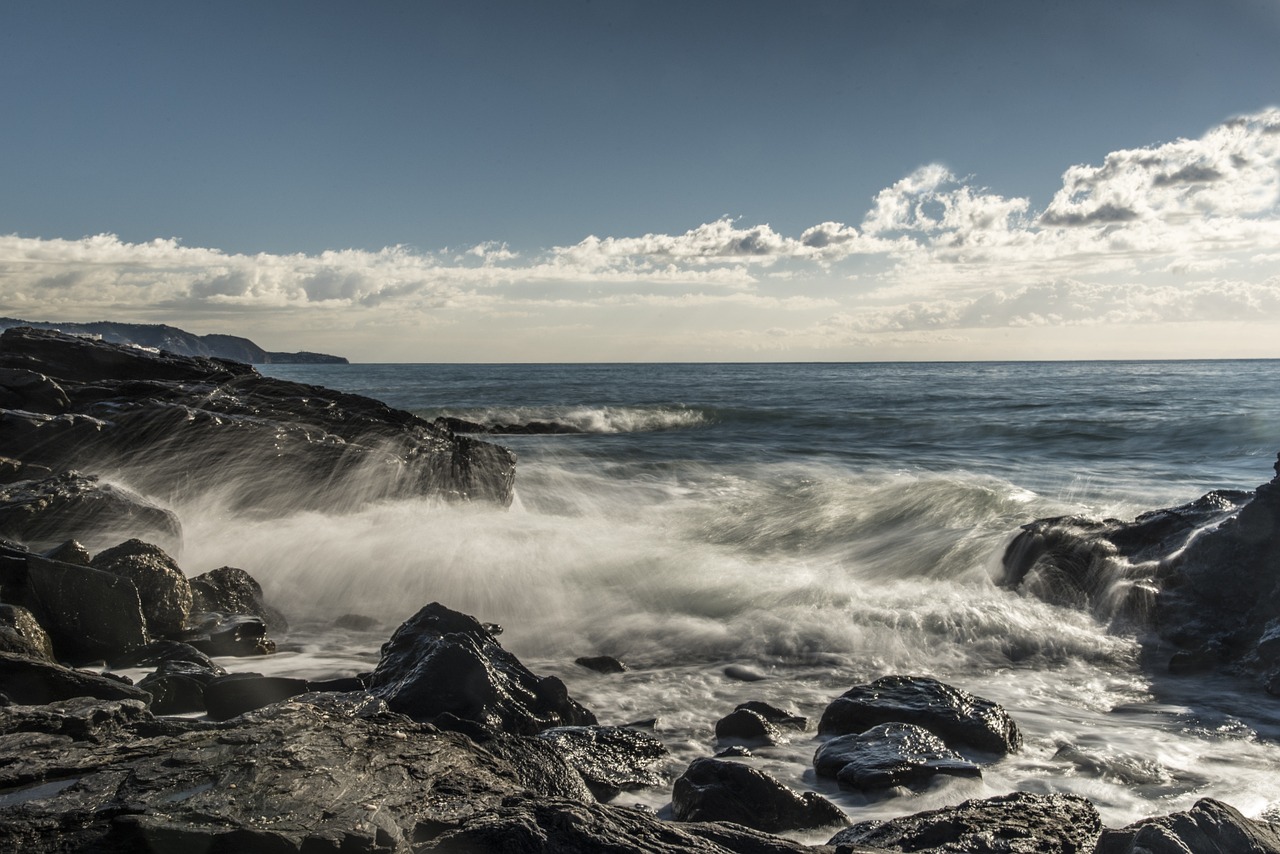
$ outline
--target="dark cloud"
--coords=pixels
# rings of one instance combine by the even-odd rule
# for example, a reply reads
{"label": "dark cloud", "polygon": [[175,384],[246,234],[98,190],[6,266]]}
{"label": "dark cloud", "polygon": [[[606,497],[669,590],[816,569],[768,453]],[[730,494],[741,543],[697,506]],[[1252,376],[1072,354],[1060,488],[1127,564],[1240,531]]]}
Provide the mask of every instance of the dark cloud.
{"label": "dark cloud", "polygon": [[1159,174],[1154,177],[1153,184],[1158,187],[1212,182],[1220,180],[1225,177],[1224,173],[1214,168],[1202,165],[1193,164],[1184,167],[1172,173]]}
{"label": "dark cloud", "polygon": [[1105,202],[1090,212],[1059,212],[1052,209],[1046,210],[1040,218],[1041,224],[1053,226],[1076,226],[1116,224],[1135,221],[1140,217],[1134,209]]}

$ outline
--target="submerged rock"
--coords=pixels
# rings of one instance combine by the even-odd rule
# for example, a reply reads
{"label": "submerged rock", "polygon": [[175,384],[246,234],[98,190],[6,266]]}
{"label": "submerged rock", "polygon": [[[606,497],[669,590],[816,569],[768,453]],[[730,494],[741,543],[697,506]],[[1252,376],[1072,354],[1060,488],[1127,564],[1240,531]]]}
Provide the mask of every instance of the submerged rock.
{"label": "submerged rock", "polygon": [[927,851],[933,854],[1009,854],[1014,851],[1029,854],[1091,854],[1102,828],[1100,817],[1092,804],[1082,798],[1069,795],[1041,795],[1018,792],[1005,796],[979,800],[970,800],[954,806],[881,822],[863,822],[840,832],[828,842],[840,854],[866,846],[872,849],[905,852]]}
{"label": "submerged rock", "polygon": [[797,793],[766,773],[739,763],[717,759],[696,759],[675,783],[672,798],[673,814],[678,821],[727,821],[768,832],[777,832],[848,824],[848,819],[838,807],[816,793]]}
{"label": "submerged rock", "polygon": [[898,722],[918,725],[938,736],[952,749],[966,748],[1001,755],[1014,752],[1022,746],[1022,736],[1016,724],[1004,709],[997,704],[931,678],[894,675],[880,678],[871,683],[855,686],[831,703],[824,712],[818,726],[819,735],[837,735],[861,733],[880,724]]}
{"label": "submerged rock", "polygon": [[595,715],[571,699],[559,678],[534,676],[516,657],[502,648],[494,636],[473,618],[432,602],[399,627],[382,649],[382,658],[369,680],[369,692],[384,699],[393,710],[425,722],[447,713],[490,729],[530,735],[554,726],[597,724]]}
{"label": "submerged rock", "polygon": [[846,786],[862,790],[873,790],[901,786],[911,787],[927,783],[938,776],[981,777],[980,768],[947,748],[943,741],[921,727],[909,724],[891,723],[877,726],[863,733],[839,736],[821,745],[814,756],[814,769],[819,776],[833,777]]}
{"label": "submerged rock", "polygon": [[576,664],[587,669],[604,674],[614,674],[626,672],[630,669],[622,662],[615,658],[601,655],[603,656],[581,657],[575,659]]}

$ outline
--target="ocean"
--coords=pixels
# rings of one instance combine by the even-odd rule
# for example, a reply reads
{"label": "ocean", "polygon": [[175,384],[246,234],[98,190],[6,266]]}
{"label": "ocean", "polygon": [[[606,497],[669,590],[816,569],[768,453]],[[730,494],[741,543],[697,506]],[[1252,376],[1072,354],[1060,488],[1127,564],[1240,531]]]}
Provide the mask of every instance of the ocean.
{"label": "ocean", "polygon": [[[1280,700],[1221,677],[1171,677],[1142,660],[1139,638],[1090,616],[999,588],[993,582],[1004,548],[1024,522],[1065,513],[1120,518],[1189,501],[1214,488],[1252,488],[1270,479],[1280,440],[1280,361],[930,364],[268,365],[265,374],[375,397],[429,419],[444,414],[486,423],[561,422],[583,430],[578,434],[491,437],[518,453],[516,497],[510,509],[421,499],[377,504],[349,513],[237,514],[208,501],[179,506],[186,537],[181,564],[190,575],[227,564],[248,569],[295,625],[278,656],[251,662],[252,670],[320,678],[368,670],[393,628],[431,600],[506,627],[500,641],[539,675],[555,674],[607,725],[655,717],[676,775],[694,758],[715,753],[713,724],[741,702],[759,698],[818,719],[826,703],[854,685],[892,672],[935,677],[1005,705],[1024,731],[1024,750],[986,768],[983,780],[949,779],[919,794],[873,800],[814,777],[812,732],[755,752],[753,762],[795,788],[823,792],[857,820],[889,817],[1016,790],[1079,794],[1093,801],[1110,827],[1189,807],[1200,797],[1218,797],[1254,817],[1280,818]],[[612,655],[632,669],[604,676],[573,664],[577,656]],[[368,633],[334,629],[333,619],[348,612],[374,617],[382,626]],[[623,794],[618,802],[665,806],[668,789]],[[734,664],[763,678],[748,683],[725,675]]]}

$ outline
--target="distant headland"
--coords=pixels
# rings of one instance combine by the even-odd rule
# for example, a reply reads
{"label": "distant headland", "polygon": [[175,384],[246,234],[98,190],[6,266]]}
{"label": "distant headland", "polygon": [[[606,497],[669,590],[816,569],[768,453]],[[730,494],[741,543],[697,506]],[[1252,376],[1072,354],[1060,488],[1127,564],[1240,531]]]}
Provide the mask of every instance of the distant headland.
{"label": "distant headland", "polygon": [[349,364],[348,359],[340,356],[310,352],[275,352],[266,350],[247,338],[221,334],[197,335],[175,327],[161,324],[144,324],[98,321],[85,323],[34,321],[0,317],[0,331],[13,327],[26,326],[40,329],[61,331],[70,334],[94,337],[107,342],[162,350],[181,355],[226,359],[251,364]]}

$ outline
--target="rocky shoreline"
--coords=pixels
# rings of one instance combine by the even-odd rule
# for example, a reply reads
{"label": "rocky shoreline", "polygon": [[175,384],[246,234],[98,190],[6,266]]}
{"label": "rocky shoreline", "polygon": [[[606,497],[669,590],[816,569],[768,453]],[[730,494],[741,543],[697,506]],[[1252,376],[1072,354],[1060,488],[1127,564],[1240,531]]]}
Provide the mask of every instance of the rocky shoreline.
{"label": "rocky shoreline", "polygon": [[[812,741],[814,775],[844,789],[891,799],[946,777],[973,777],[1023,746],[1018,724],[996,703],[925,676],[890,674],[835,696],[817,723],[759,701],[725,710],[713,733],[721,753],[696,759],[672,779],[666,775],[668,751],[649,721],[606,727],[556,677],[536,675],[500,644],[501,629],[437,603],[426,604],[388,638],[373,669],[324,682],[253,673],[254,657],[271,654],[288,623],[246,571],[228,566],[189,578],[174,556],[182,531],[173,514],[101,477],[121,470],[158,496],[181,470],[187,491],[239,488],[256,472],[244,507],[352,506],[392,494],[509,503],[515,462],[511,453],[361,397],[263,378],[246,365],[152,353],[42,331],[14,329],[0,336],[0,567],[0,847],[37,852],[876,852],[1280,852],[1278,829],[1207,798],[1184,812],[1107,830],[1090,802],[1077,796],[1015,792],[882,822],[856,823],[824,797],[755,767],[751,748],[787,739]],[[1280,467],[1275,480],[1252,493],[1215,493],[1187,507],[1148,514],[1132,523],[1057,518],[1028,524],[1006,553],[1004,584],[1146,632],[1177,672],[1221,668],[1278,691]],[[661,813],[622,804],[623,792],[669,788],[672,805]],[[599,657],[579,661],[608,678],[626,664]],[[831,836],[825,845],[804,845],[783,833]],[[135,685],[114,671],[149,670]]]}

